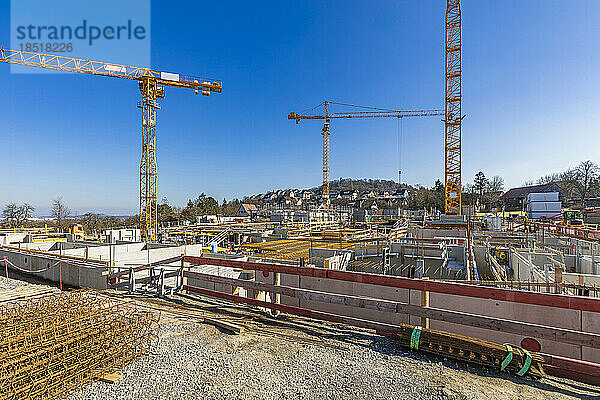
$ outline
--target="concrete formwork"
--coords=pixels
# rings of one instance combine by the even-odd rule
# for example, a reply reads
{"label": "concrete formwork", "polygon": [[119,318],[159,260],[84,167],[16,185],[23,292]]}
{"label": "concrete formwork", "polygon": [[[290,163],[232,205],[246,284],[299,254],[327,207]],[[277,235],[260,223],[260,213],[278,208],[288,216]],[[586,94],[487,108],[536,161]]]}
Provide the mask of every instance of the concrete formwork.
{"label": "concrete formwork", "polygon": [[[79,244],[42,242],[22,244],[20,249],[11,249],[4,247],[0,247],[0,261],[6,256],[8,261],[23,270],[32,271],[38,271],[51,267],[48,271],[40,272],[32,272],[32,275],[58,283],[61,277],[63,284],[75,287],[87,287],[101,290],[106,289],[109,271],[127,270],[131,267],[152,263],[183,255],[200,255],[202,251],[201,245],[172,246],[148,246],[144,243],[135,243],[88,246]],[[136,276],[145,276],[146,272],[136,272]],[[60,258],[62,260],[59,265],[54,266]],[[9,270],[14,268],[9,265]]]}
{"label": "concrete formwork", "polygon": [[[576,331],[600,332],[600,318],[598,314],[551,307],[436,293],[429,293],[429,307],[457,311],[479,315],[569,329]],[[281,284],[288,286],[319,291],[384,299],[417,305],[421,305],[422,291],[386,287],[375,285],[318,278],[281,274]],[[280,303],[310,309],[386,323],[409,323],[415,325],[421,325],[421,318],[412,316],[351,307],[335,304],[294,299],[282,295]],[[509,343],[518,345],[526,336],[440,321],[430,320],[430,327],[436,329],[474,337],[499,343]],[[600,350],[546,340],[539,340],[542,347],[542,352],[600,363]],[[272,273],[266,275],[257,271],[256,281],[264,283],[273,283]]]}
{"label": "concrete formwork", "polygon": [[[102,290],[107,288],[107,283],[108,269],[106,265],[81,261],[65,259],[61,261],[53,254],[38,254],[23,252],[25,251],[11,250],[0,247],[0,260],[6,258],[9,262],[19,267],[18,271],[22,273],[22,270],[33,271],[46,271],[30,273],[34,276],[54,282],[62,281],[64,285],[75,287],[87,287]],[[9,264],[8,269],[13,270],[14,268]]]}

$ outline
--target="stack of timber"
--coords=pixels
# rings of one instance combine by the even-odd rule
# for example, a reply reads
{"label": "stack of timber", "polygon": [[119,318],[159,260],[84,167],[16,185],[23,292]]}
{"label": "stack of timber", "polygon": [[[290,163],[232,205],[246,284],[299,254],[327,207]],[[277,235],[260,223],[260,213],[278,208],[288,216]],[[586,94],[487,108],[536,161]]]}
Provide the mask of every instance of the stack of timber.
{"label": "stack of timber", "polygon": [[[542,356],[536,353],[530,352],[531,362],[529,368],[523,368],[526,362],[527,356],[524,350],[514,345],[507,346],[492,342],[438,330],[416,327],[410,325],[402,324],[399,328],[401,333],[393,334],[384,334],[397,340],[401,346],[414,348],[415,328],[420,331],[417,337],[418,345],[417,349],[429,353],[466,362],[473,363],[489,367],[501,369],[503,361],[509,356],[509,361],[503,370],[517,374],[520,370],[525,370],[524,374],[540,379],[546,375],[543,368],[545,360]],[[512,359],[509,355],[509,346],[512,351]]]}

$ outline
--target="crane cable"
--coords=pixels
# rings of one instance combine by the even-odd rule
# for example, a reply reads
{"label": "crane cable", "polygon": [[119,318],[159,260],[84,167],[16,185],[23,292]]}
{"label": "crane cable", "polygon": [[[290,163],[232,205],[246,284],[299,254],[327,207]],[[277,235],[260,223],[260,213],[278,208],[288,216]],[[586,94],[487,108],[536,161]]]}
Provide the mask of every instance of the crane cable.
{"label": "crane cable", "polygon": [[397,146],[398,168],[398,184],[400,185],[402,182],[402,149],[403,127],[403,118],[398,118],[397,125]]}

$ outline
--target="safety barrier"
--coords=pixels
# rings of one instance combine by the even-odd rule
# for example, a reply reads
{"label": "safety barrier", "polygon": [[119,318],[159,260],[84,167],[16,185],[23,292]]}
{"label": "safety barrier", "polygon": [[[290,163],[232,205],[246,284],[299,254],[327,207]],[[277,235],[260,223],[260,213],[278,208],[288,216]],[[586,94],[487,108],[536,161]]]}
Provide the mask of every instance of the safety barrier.
{"label": "safety barrier", "polygon": [[[271,301],[262,300],[253,295],[248,297],[216,290],[192,285],[184,284],[183,290],[238,303],[267,308],[281,312],[372,329],[389,335],[400,332],[401,328],[396,324],[369,317],[376,314],[362,313],[368,316],[363,318],[332,311],[331,307],[342,306],[358,310],[363,309],[373,313],[402,314],[420,318],[425,321],[431,320],[450,324],[499,332],[503,334],[513,334],[565,345],[572,345],[600,350],[600,334],[546,324],[528,322],[436,307],[428,307],[427,303],[415,304],[382,298],[376,289],[366,295],[361,296],[311,288],[279,284],[279,280],[273,279],[273,283],[239,279],[185,270],[183,274],[185,279],[247,289],[249,293],[263,292],[271,294]],[[204,257],[184,256],[181,262],[199,265],[210,265],[262,272],[262,278],[272,274],[317,278],[323,281],[351,283],[374,285],[384,288],[410,289],[425,294],[451,295],[467,298],[492,300],[534,306],[543,306],[567,310],[596,313],[600,311],[600,299],[545,293],[539,293],[509,289],[468,285],[459,283],[434,281],[307,267],[290,266],[271,263],[252,262]],[[600,384],[600,365],[564,357],[555,356],[549,360],[561,360],[549,370],[556,375],[566,374],[565,365],[576,365],[589,373],[582,378],[589,382]],[[327,311],[320,307],[290,305],[289,298],[299,304],[325,304],[331,308]],[[280,295],[288,298],[287,304],[276,300]]]}
{"label": "safety barrier", "polygon": [[571,237],[591,241],[600,242],[600,231],[584,228],[560,225],[556,223],[536,221],[526,221],[524,226],[538,230],[543,230],[551,234]]}

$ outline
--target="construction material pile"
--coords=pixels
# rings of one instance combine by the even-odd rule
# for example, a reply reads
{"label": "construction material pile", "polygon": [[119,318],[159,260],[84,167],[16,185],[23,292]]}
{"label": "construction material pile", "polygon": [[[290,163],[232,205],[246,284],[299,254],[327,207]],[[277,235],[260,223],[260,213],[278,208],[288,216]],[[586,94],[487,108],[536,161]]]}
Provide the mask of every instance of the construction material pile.
{"label": "construction material pile", "polygon": [[151,312],[138,309],[134,305],[110,298],[94,291],[65,292],[5,305],[0,308],[0,399],[48,399],[62,397],[70,391],[99,376],[113,372],[147,352],[152,344],[158,324],[157,317]]}

